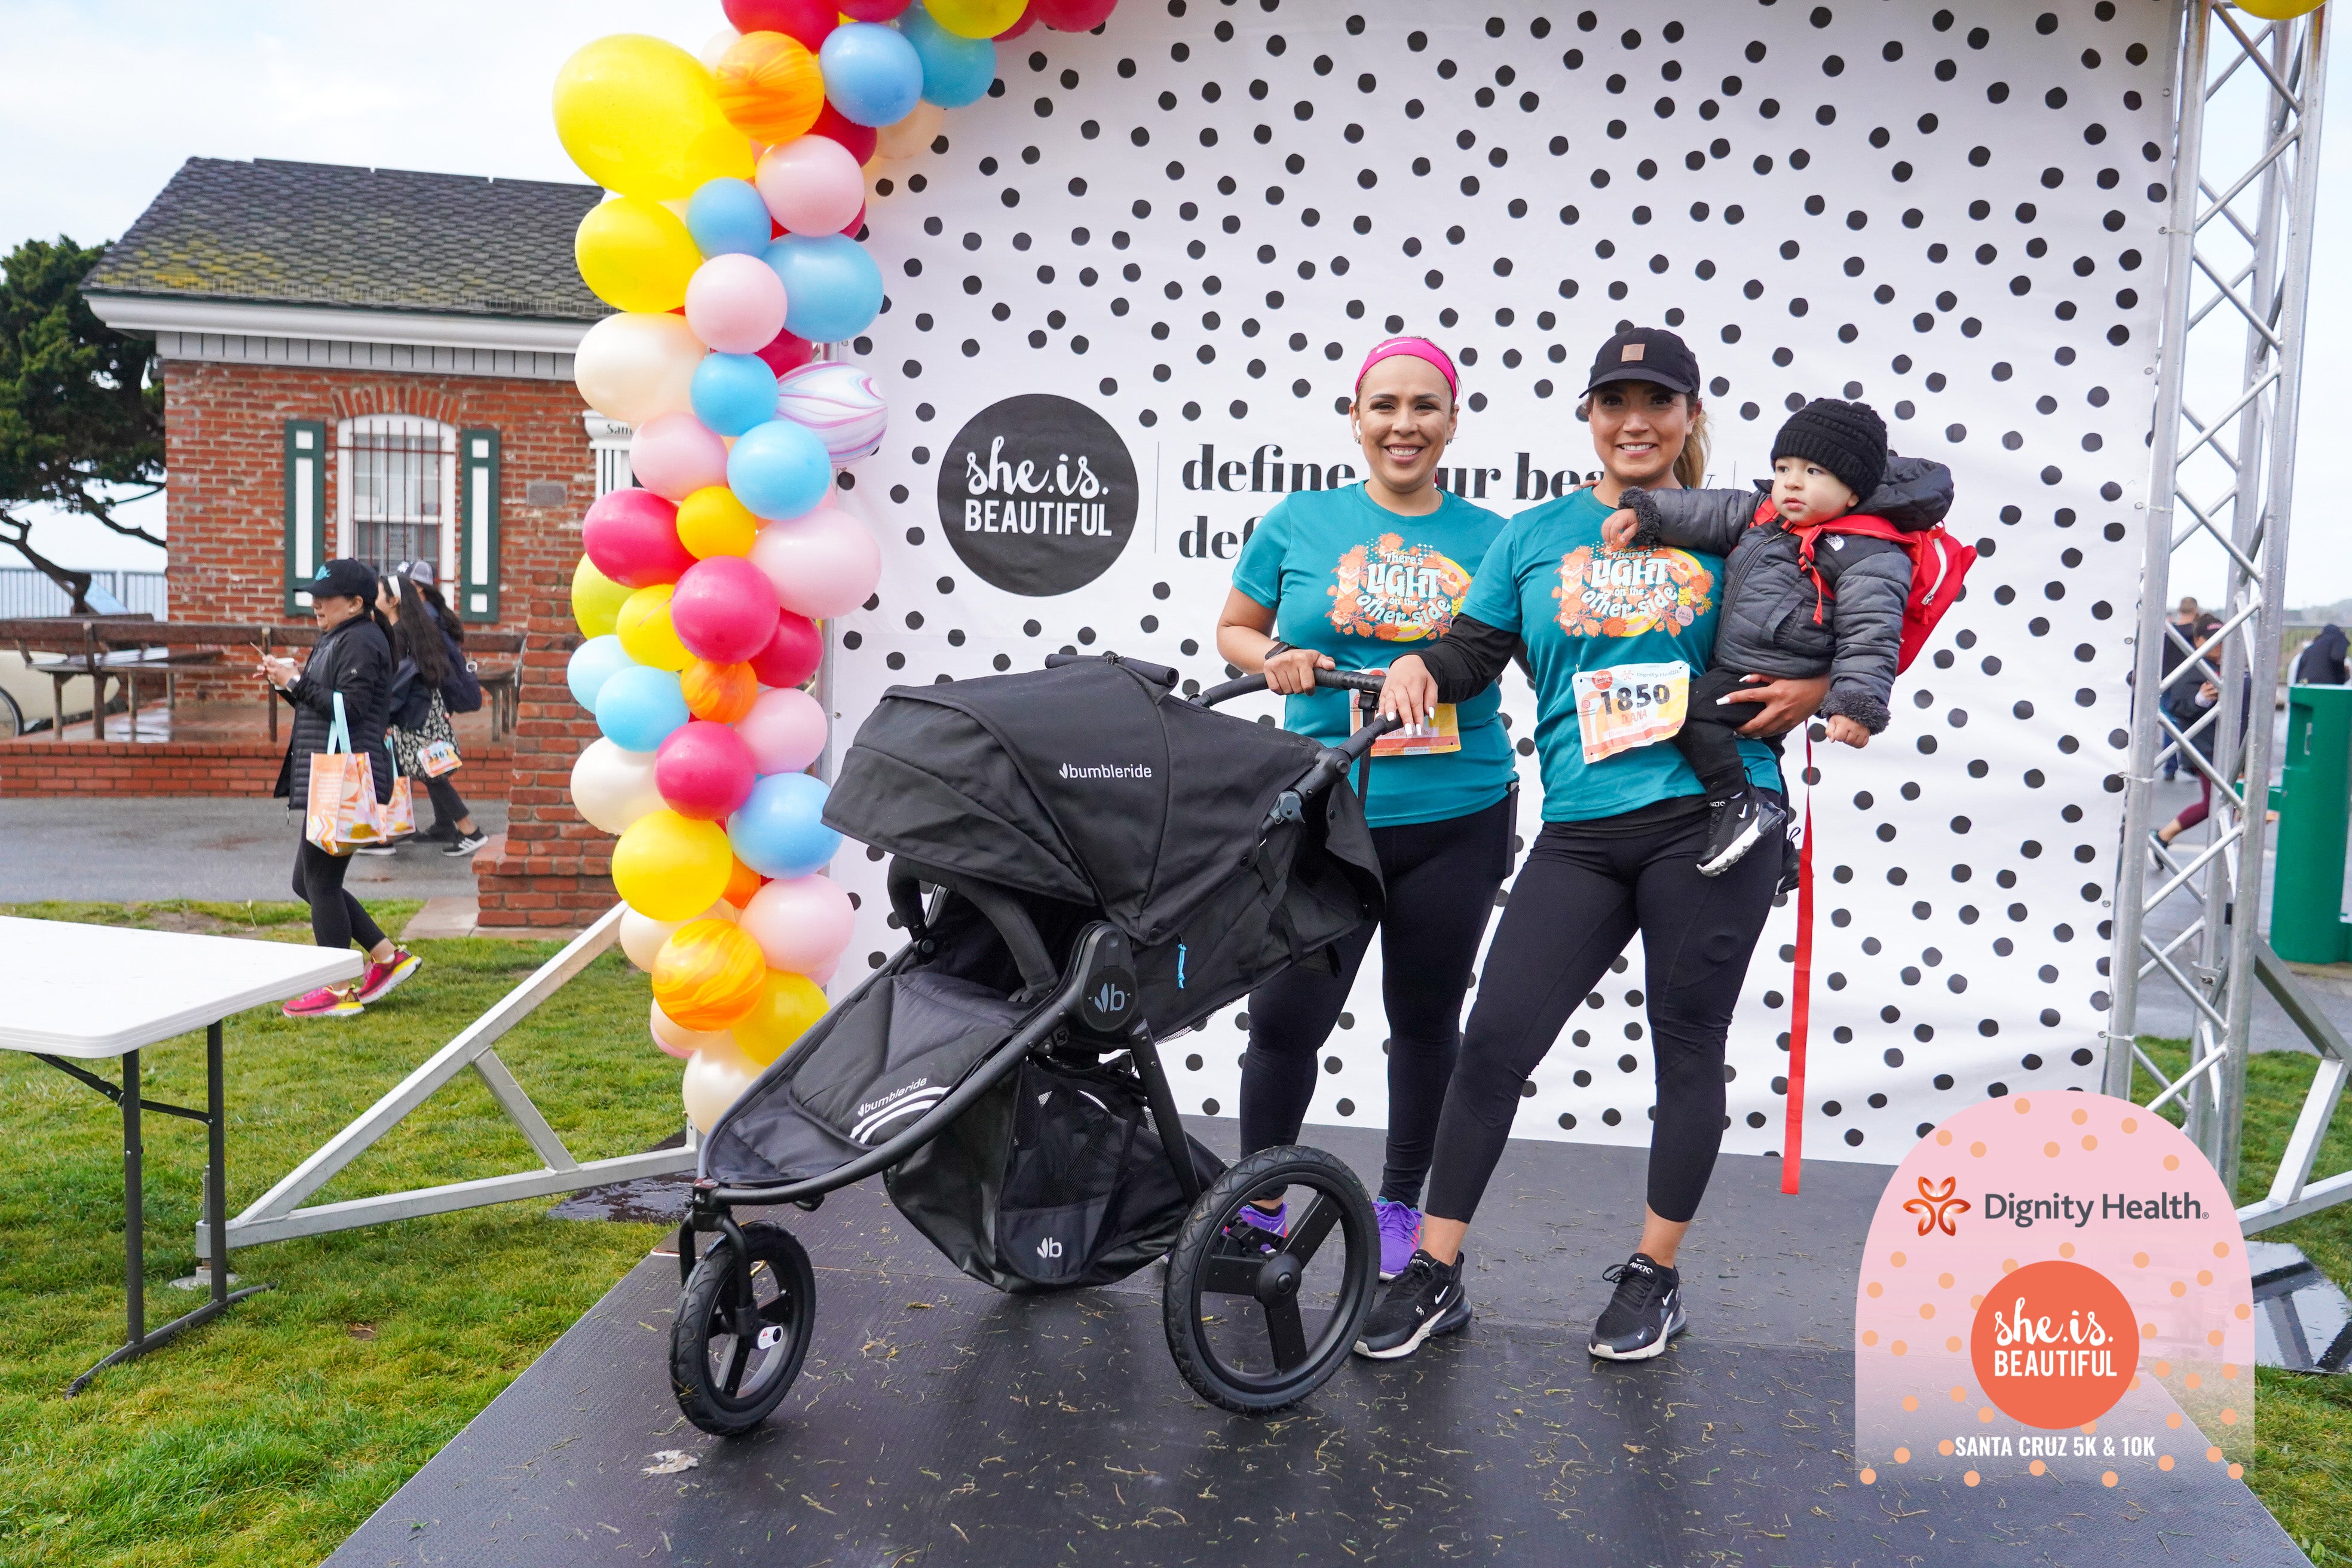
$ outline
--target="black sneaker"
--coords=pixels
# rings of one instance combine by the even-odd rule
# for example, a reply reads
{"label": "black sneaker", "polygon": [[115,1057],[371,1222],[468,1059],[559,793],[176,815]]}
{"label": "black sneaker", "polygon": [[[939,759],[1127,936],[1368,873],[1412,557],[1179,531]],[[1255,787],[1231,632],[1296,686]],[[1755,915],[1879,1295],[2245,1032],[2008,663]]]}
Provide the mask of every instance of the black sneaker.
{"label": "black sneaker", "polygon": [[1611,1301],[1597,1321],[1588,1349],[1592,1356],[1621,1361],[1648,1359],[1663,1353],[1671,1337],[1687,1328],[1677,1270],[1659,1264],[1638,1251],[1624,1264],[1611,1267],[1602,1277],[1617,1287]]}
{"label": "black sneaker", "polygon": [[455,840],[443,849],[444,856],[451,857],[467,857],[480,849],[487,841],[487,833],[478,830],[472,833],[460,833]]}
{"label": "black sneaker", "polygon": [[1759,843],[1775,836],[1785,837],[1788,813],[1764,793],[1751,787],[1716,804],[1708,841],[1696,868],[1702,876],[1716,877],[1736,863]]}
{"label": "black sneaker", "polygon": [[1775,890],[1776,900],[1799,890],[1801,876],[1801,847],[1792,820],[1782,838],[1782,857],[1780,876]]}
{"label": "black sneaker", "polygon": [[1451,1266],[1440,1264],[1427,1251],[1416,1249],[1402,1272],[1394,1279],[1369,1314],[1354,1348],[1357,1354],[1375,1359],[1397,1359],[1412,1354],[1432,1335],[1454,1332],[1469,1324],[1473,1314],[1462,1285],[1463,1257]]}

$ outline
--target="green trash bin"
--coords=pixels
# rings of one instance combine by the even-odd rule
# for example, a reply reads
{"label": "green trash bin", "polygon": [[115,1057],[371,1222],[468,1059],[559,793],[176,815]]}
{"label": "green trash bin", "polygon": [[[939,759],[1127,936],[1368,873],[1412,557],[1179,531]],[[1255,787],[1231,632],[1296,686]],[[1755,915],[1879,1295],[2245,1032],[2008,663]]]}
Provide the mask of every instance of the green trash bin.
{"label": "green trash bin", "polygon": [[2352,834],[2352,687],[2294,685],[2288,690],[2289,714],[2283,784],[2273,795],[2279,813],[2271,922],[2271,945],[2284,959],[2323,964],[2352,960],[2352,924],[2345,917],[2347,832]]}

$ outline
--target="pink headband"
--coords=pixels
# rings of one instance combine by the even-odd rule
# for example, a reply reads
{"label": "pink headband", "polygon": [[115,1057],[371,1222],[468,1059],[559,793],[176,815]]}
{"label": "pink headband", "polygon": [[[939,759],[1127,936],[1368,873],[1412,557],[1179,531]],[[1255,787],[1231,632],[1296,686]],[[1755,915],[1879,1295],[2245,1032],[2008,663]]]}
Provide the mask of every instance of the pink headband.
{"label": "pink headband", "polygon": [[1416,337],[1396,337],[1385,341],[1371,348],[1359,371],[1355,384],[1360,388],[1365,377],[1375,365],[1385,359],[1403,355],[1418,358],[1436,368],[1446,381],[1451,396],[1459,399],[1458,379],[1452,362],[1443,350],[1426,339]]}

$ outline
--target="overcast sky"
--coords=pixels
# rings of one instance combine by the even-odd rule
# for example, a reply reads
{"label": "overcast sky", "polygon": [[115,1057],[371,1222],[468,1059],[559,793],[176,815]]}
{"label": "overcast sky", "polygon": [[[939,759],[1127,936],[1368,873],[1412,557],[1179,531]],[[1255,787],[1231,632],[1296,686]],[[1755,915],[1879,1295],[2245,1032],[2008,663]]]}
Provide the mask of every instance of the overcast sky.
{"label": "overcast sky", "polygon": [[[226,7],[94,0],[0,0],[0,245],[64,234],[86,244],[119,236],[187,156],[272,157],[514,177],[582,179],[553,137],[548,89],[563,58],[582,43],[612,31],[652,32],[696,51],[723,19],[718,4],[656,4],[649,0],[576,0],[559,5],[417,0],[389,14],[371,7],[241,0]],[[2352,414],[2352,390],[2334,370],[2352,363],[2352,302],[2322,286],[2312,300],[2303,410],[2304,461],[2293,531],[2291,605],[2352,598],[2352,530],[2328,454]],[[2339,109],[2325,166],[2315,276],[2343,278],[2352,258],[2352,124]],[[43,522],[35,543],[68,564],[159,569],[161,552],[68,519]],[[2199,567],[2184,566],[2175,588],[2213,594]],[[2352,86],[2352,67],[2340,53],[2330,74],[2336,87]],[[142,510],[142,521],[160,529],[160,503]]]}

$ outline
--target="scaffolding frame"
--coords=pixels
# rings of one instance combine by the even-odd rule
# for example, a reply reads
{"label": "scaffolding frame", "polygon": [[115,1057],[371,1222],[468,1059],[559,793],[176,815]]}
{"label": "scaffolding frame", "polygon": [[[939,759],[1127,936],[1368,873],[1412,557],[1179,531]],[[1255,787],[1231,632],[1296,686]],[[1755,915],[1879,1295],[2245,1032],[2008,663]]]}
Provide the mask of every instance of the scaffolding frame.
{"label": "scaffolding frame", "polygon": [[[2188,1132],[2233,1191],[2240,1170],[2248,1048],[2256,986],[2269,989],[2319,1055],[2321,1063],[2270,1193],[2238,1212],[2249,1235],[2352,1196],[2352,1172],[2313,1182],[2318,1149],[2343,1090],[2351,1050],[2263,937],[2265,828],[2302,363],[2331,7],[2270,23],[2208,0],[2188,0],[2175,42],[2176,141],[2134,685],[2136,698],[2110,963],[2113,1003],[2104,1073],[2105,1091],[2128,1099],[2137,1066],[2156,1079],[2155,1108],[2180,1099]],[[2212,789],[2211,840],[2192,849],[2156,846],[2150,818],[2158,773],[2168,761],[2195,771]],[[2219,546],[2228,583],[2215,628],[2198,638],[2171,622],[2171,563],[2184,550]],[[2178,988],[2192,1010],[2189,1064],[2168,1078],[2137,1041],[2141,985],[2153,979]],[[2202,414],[2189,403],[2191,356],[2236,355],[2235,390],[2224,407]],[[2168,698],[2197,692],[2218,667],[2217,700],[2200,713],[2168,711]],[[2151,915],[2186,913],[2177,934],[2150,933]],[[2167,647],[2180,658],[2167,676]]]}

